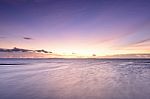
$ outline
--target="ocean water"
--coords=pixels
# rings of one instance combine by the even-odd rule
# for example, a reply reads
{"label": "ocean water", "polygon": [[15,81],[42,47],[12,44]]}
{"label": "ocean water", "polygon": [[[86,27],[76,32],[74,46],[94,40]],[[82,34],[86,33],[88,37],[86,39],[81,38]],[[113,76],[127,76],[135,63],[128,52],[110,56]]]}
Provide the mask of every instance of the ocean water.
{"label": "ocean water", "polygon": [[150,99],[150,59],[0,59],[0,99]]}

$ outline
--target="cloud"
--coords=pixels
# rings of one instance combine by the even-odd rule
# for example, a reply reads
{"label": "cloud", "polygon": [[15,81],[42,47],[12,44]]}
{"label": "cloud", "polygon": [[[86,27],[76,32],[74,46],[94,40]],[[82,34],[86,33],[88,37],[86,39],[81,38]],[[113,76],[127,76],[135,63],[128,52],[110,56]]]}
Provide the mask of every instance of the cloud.
{"label": "cloud", "polygon": [[104,58],[150,58],[150,54],[148,53],[143,54],[145,53],[141,54],[137,54],[139,53],[135,54],[122,54],[112,55],[104,56]]}
{"label": "cloud", "polygon": [[149,42],[150,40],[150,38],[146,39],[145,39],[134,43],[134,45],[142,44],[146,42]]}
{"label": "cloud", "polygon": [[15,5],[19,5],[30,4],[42,3],[40,2],[46,2],[50,0],[0,0],[0,4],[1,3],[17,6]]}
{"label": "cloud", "polygon": [[53,52],[46,51],[42,49],[43,50],[35,50],[36,52],[45,53],[51,53]]}
{"label": "cloud", "polygon": [[3,39],[7,37],[5,37],[0,37],[0,39]]}
{"label": "cloud", "polygon": [[23,39],[28,40],[32,40],[32,38],[28,37],[23,37]]}
{"label": "cloud", "polygon": [[127,46],[128,47],[132,47],[145,46],[146,43],[150,42],[150,38],[145,39],[141,40],[140,40],[132,43]]}
{"label": "cloud", "polygon": [[37,50],[23,49],[14,47],[13,49],[6,49],[0,48],[0,52],[33,52],[44,53],[49,54],[47,53],[51,54],[53,52],[49,51],[41,50]]}
{"label": "cloud", "polygon": [[22,49],[14,47],[13,49],[6,49],[0,48],[0,52],[29,52],[33,50],[23,49]]}
{"label": "cloud", "polygon": [[[115,41],[119,41],[117,42],[124,40],[124,39],[127,40],[125,38],[130,36],[134,34],[138,34],[136,33],[139,32],[141,30],[146,30],[144,29],[150,26],[150,18],[149,17],[144,20],[140,22],[135,25],[134,25],[127,29],[129,30],[125,31],[122,31],[122,33],[117,33],[113,35],[111,35],[105,38],[106,39],[101,39],[94,43],[93,45],[101,46],[99,45],[103,44],[108,44]],[[150,41],[150,38],[146,39],[139,41],[136,42],[131,44],[132,45],[136,45],[144,43]],[[116,47],[121,47],[126,45],[122,45],[121,43],[119,44],[116,45],[115,43],[115,48]],[[112,44],[108,45],[111,47],[114,47],[114,45],[110,45]]]}
{"label": "cloud", "polygon": [[[31,1],[29,0],[1,0],[0,2],[6,3],[9,4],[14,4],[12,5],[17,4],[21,4]],[[35,0],[30,0],[33,1]]]}

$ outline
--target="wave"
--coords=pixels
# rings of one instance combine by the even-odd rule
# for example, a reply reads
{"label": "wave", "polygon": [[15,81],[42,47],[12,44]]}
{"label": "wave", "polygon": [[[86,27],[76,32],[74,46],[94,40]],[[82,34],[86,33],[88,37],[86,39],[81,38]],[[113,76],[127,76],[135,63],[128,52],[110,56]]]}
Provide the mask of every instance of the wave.
{"label": "wave", "polygon": [[0,63],[0,65],[28,65],[30,64],[24,63]]}

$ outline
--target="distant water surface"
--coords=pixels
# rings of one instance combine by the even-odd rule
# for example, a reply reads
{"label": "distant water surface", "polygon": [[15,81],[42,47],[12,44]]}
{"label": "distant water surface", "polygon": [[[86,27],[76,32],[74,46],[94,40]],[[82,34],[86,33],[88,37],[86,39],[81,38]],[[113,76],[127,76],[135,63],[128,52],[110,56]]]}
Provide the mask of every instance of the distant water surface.
{"label": "distant water surface", "polygon": [[0,59],[0,99],[150,99],[150,59]]}

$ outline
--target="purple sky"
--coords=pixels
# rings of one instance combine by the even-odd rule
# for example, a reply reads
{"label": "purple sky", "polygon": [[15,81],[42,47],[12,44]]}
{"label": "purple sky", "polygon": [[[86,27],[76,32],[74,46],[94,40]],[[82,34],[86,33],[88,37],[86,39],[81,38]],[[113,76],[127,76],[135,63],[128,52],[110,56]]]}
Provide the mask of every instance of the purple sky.
{"label": "purple sky", "polygon": [[95,53],[98,55],[121,54],[138,53],[150,53],[150,0],[0,0],[0,48],[8,48],[17,47],[31,49],[41,49],[50,50],[54,51],[58,53],[71,53],[73,52],[81,54],[90,54]]}

